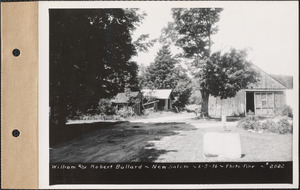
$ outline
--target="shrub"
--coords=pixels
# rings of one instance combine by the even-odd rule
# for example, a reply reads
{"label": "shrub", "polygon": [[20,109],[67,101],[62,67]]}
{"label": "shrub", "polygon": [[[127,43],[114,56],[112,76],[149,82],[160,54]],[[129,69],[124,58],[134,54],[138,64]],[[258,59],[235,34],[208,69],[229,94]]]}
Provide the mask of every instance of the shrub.
{"label": "shrub", "polygon": [[292,125],[289,123],[287,119],[282,119],[278,121],[279,130],[278,130],[280,134],[292,133],[293,131]]}
{"label": "shrub", "polygon": [[147,108],[149,109],[144,109],[143,111],[143,115],[148,115],[156,112],[155,111],[153,108]]}
{"label": "shrub", "polygon": [[272,133],[277,133],[278,131],[278,125],[275,121],[271,120],[267,120],[267,121],[262,123],[262,129],[265,131],[274,132]]}
{"label": "shrub", "polygon": [[285,116],[291,117],[292,119],[293,115],[293,111],[291,107],[287,105],[283,106],[279,108],[276,109],[276,115]]}
{"label": "shrub", "polygon": [[249,116],[249,114],[243,119],[239,121],[238,126],[239,127],[240,127],[246,130],[260,130],[261,128],[261,124],[258,120],[258,117],[254,116],[256,115],[251,115],[251,112]]}
{"label": "shrub", "polygon": [[256,115],[255,114],[254,112],[250,111],[247,113],[247,115],[252,116]]}
{"label": "shrub", "polygon": [[113,115],[113,118],[111,119],[118,121],[122,120],[121,119],[121,117],[117,115]]}
{"label": "shrub", "polygon": [[133,108],[122,107],[124,108],[120,108],[122,109],[116,111],[116,115],[120,117],[125,118],[130,117],[135,115],[135,114],[132,109]]}
{"label": "shrub", "polygon": [[271,120],[267,120],[266,122],[262,123],[262,129],[266,131],[268,131],[274,133],[283,134],[292,133],[292,126],[288,121],[287,119],[283,118],[284,119],[280,119],[276,124],[276,122]]}
{"label": "shrub", "polygon": [[[240,127],[246,130],[257,130],[255,131],[261,130],[270,132],[274,133],[283,134],[292,133],[293,131],[293,125],[289,123],[289,119],[287,116],[281,117],[275,117],[274,120],[268,120],[262,123],[259,120],[261,119],[257,116],[256,116],[250,112],[251,113],[248,113],[246,117],[238,122],[238,127]],[[277,120],[278,122],[275,121]]]}
{"label": "shrub", "polygon": [[87,111],[85,113],[87,114],[94,115],[98,113],[98,112],[97,108],[92,108],[94,107],[87,109]]}
{"label": "shrub", "polygon": [[115,114],[116,110],[116,109],[112,104],[110,99],[100,99],[98,103],[98,107],[97,108],[99,113],[102,113],[107,115],[111,115]]}

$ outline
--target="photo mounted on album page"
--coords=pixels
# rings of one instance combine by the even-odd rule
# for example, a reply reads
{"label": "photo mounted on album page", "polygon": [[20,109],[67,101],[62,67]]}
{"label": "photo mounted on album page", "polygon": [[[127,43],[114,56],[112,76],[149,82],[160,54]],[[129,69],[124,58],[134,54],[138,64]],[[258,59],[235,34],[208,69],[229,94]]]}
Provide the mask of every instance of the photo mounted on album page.
{"label": "photo mounted on album page", "polygon": [[39,51],[38,72],[39,188],[46,189],[125,188],[129,189],[158,188],[192,188],[292,188],[298,186],[298,109],[299,61],[298,46],[298,1],[245,1],[241,2],[229,1],[117,1],[81,1],[71,2],[57,1],[47,2],[38,2],[38,42]]}

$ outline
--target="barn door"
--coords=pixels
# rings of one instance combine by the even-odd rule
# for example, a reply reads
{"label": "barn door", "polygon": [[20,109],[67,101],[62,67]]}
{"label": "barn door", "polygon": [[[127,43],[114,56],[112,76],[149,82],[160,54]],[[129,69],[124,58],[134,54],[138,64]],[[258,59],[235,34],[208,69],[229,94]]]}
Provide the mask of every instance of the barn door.
{"label": "barn door", "polygon": [[255,95],[255,114],[258,115],[266,116],[270,116],[274,115],[274,93],[270,92],[256,92]]}

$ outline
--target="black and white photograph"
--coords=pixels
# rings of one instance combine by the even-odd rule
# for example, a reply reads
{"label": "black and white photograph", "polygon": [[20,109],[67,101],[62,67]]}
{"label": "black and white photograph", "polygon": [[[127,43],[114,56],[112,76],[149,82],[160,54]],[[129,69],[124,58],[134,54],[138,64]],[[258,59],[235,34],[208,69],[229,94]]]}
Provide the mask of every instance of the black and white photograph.
{"label": "black and white photograph", "polygon": [[189,7],[189,3],[174,5],[170,2],[165,7],[153,2],[153,6],[130,6],[129,2],[119,7],[55,7],[48,7],[48,40],[49,46],[48,57],[42,59],[48,60],[48,102],[48,150],[50,185],[69,184],[259,184],[293,184],[293,165],[297,159],[296,155],[298,130],[298,11],[296,2],[275,2],[216,3],[203,6],[198,2]]}

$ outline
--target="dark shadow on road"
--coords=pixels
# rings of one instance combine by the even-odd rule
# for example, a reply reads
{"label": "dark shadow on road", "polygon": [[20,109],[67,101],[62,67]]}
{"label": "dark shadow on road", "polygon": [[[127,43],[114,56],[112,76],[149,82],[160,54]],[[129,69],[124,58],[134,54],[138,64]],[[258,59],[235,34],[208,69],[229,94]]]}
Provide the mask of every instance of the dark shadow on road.
{"label": "dark shadow on road", "polygon": [[[153,162],[157,160],[159,156],[160,156],[169,152],[178,152],[174,150],[168,150],[170,151],[164,150],[158,150],[154,148],[150,149],[145,149],[141,152],[141,156],[139,160],[137,161],[140,162]],[[133,161],[134,163],[134,160]]]}
{"label": "dark shadow on road", "polygon": [[56,145],[82,136],[86,134],[97,130],[106,128],[115,125],[122,123],[124,123],[124,121],[112,122],[108,122],[102,121],[104,122],[85,123],[81,124],[70,124],[63,126],[59,127],[53,124],[50,124],[49,131],[50,148]]}
{"label": "dark shadow on road", "polygon": [[50,163],[74,163],[78,162],[83,163],[103,163],[126,162],[151,162],[158,158],[158,156],[166,153],[168,151],[160,150],[155,150],[149,141],[158,141],[164,137],[178,134],[178,131],[186,131],[195,129],[195,126],[182,122],[178,123],[174,122],[170,123],[136,123],[124,122],[116,124],[97,122],[99,123],[70,125],[65,128],[57,130],[51,133],[52,135],[57,134],[61,137],[59,139],[55,136],[51,136],[52,142],[52,146],[50,150]]}

